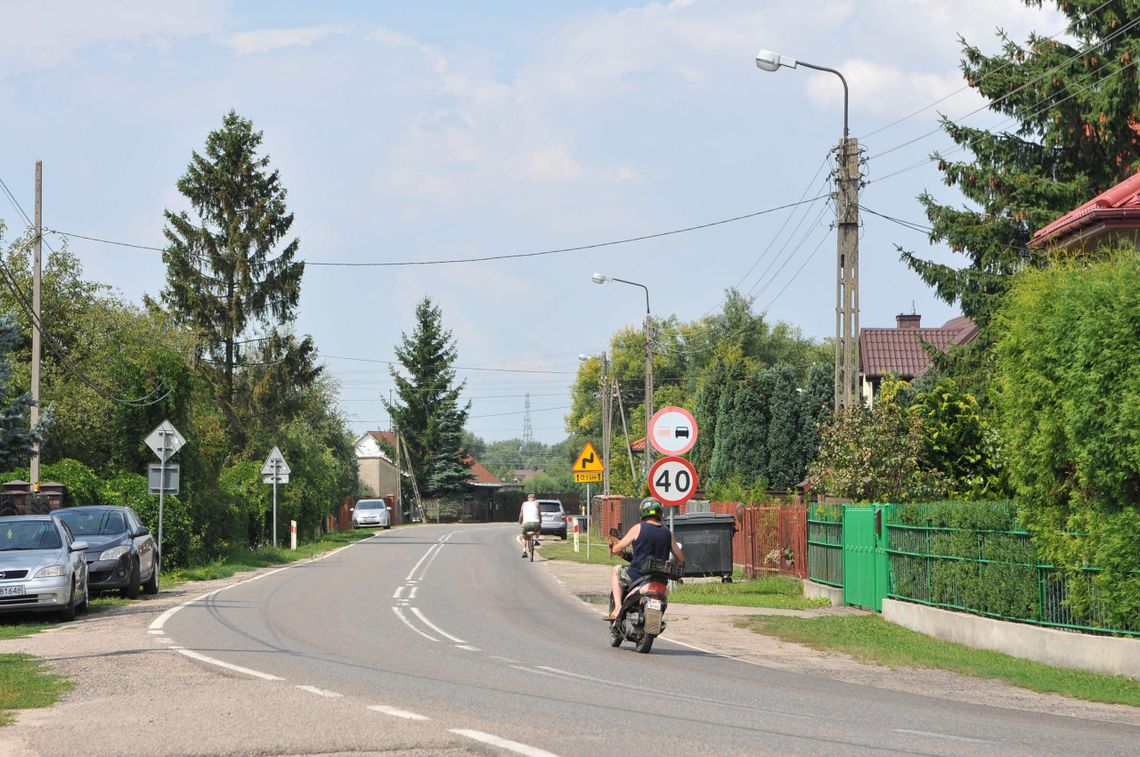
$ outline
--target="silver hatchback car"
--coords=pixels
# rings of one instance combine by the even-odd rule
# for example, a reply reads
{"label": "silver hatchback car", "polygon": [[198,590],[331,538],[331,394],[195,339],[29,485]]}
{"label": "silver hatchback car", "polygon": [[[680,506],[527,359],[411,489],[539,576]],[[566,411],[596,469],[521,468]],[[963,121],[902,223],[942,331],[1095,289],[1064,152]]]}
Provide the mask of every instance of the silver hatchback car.
{"label": "silver hatchback car", "polygon": [[88,546],[86,542],[76,541],[67,525],[51,515],[0,516],[0,612],[56,611],[63,620],[73,620],[77,610],[85,610],[88,602],[88,571],[84,553]]}

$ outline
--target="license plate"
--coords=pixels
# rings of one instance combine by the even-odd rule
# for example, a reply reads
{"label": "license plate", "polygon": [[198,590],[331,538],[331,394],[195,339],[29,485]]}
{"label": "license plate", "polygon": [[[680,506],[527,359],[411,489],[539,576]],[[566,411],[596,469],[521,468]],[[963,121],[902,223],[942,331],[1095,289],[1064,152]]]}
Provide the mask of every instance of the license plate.
{"label": "license plate", "polygon": [[646,600],[646,610],[661,610],[662,604],[660,600],[654,598],[650,598]]}
{"label": "license plate", "polygon": [[0,587],[0,597],[4,597],[23,596],[25,593],[25,587],[22,585],[16,585],[12,586]]}

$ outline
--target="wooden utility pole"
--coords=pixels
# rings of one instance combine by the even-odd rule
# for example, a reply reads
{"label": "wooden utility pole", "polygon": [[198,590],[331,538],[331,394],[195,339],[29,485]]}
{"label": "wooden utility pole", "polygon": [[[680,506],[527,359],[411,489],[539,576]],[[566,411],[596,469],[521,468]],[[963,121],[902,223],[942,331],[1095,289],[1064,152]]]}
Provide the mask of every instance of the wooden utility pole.
{"label": "wooden utility pole", "polygon": [[396,452],[397,481],[396,490],[396,509],[398,514],[401,519],[403,518],[402,499],[402,485],[403,475],[401,455],[401,444],[399,431],[398,427],[394,427],[394,432]]}
{"label": "wooden utility pole", "polygon": [[836,198],[837,230],[836,309],[834,404],[835,410],[860,406],[858,341],[859,337],[858,223],[860,178],[859,164],[860,150],[857,139],[849,138],[845,133],[837,151],[837,189]]}
{"label": "wooden utility pole", "polygon": [[629,458],[629,462],[632,480],[636,484],[637,477],[633,458],[631,445],[626,422],[619,384],[616,377],[614,381],[615,392],[618,400],[619,412],[625,439],[625,444]]}
{"label": "wooden utility pole", "polygon": [[[33,429],[37,426],[39,418],[41,343],[41,285],[42,263],[42,161],[36,161],[35,174],[35,240],[33,269],[32,324],[31,390],[32,404],[30,410],[30,424]],[[32,493],[38,492],[40,477],[39,443],[34,441],[30,463],[30,481]]]}

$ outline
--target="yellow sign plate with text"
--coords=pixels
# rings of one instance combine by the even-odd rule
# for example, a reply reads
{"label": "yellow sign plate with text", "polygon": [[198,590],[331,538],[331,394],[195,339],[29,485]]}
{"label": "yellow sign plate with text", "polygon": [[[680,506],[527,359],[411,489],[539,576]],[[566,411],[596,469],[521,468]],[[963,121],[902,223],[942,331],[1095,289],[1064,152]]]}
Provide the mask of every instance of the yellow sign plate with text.
{"label": "yellow sign plate with text", "polygon": [[574,472],[574,479],[575,483],[597,483],[603,481],[603,472]]}

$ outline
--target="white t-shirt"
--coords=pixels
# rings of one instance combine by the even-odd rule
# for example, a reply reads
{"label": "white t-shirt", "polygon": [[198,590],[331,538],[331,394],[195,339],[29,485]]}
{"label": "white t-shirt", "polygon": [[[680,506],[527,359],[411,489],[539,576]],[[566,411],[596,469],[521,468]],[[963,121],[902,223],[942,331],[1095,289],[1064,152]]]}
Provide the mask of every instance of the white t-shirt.
{"label": "white t-shirt", "polygon": [[522,523],[537,523],[541,522],[539,505],[537,501],[527,500],[522,503]]}

